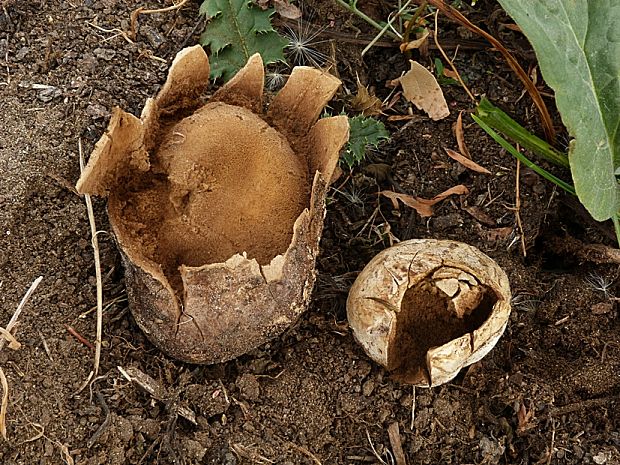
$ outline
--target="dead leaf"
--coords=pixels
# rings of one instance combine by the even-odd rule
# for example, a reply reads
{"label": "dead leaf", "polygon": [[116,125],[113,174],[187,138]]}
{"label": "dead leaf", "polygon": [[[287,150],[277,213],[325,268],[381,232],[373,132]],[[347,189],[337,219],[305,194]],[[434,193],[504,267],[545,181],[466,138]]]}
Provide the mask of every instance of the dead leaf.
{"label": "dead leaf", "polygon": [[442,74],[444,77],[453,79],[457,81],[459,80],[459,75],[451,69],[447,68],[444,68]]}
{"label": "dead leaf", "polygon": [[417,38],[411,41],[405,43],[401,43],[400,48],[401,52],[405,52],[413,49],[417,49],[423,45],[426,41],[429,35],[429,32],[426,28],[423,33]]}
{"label": "dead leaf", "polygon": [[367,88],[360,82],[358,77],[357,82],[357,94],[351,101],[352,108],[357,111],[361,112],[365,116],[369,116],[381,114],[382,101],[374,95],[371,95]]}
{"label": "dead leaf", "polygon": [[474,161],[470,159],[465,157],[459,153],[453,150],[447,148],[443,148],[449,156],[467,168],[476,172],[487,174],[492,174],[490,171],[474,162]]}
{"label": "dead leaf", "polygon": [[521,28],[517,25],[513,23],[499,23],[500,29],[503,28],[518,32],[522,32]]}
{"label": "dead leaf", "polygon": [[521,403],[520,407],[517,413],[518,425],[517,430],[517,434],[521,435],[522,434],[534,426],[529,422],[533,419],[534,409],[527,410],[524,403]]}
{"label": "dead leaf", "polygon": [[472,158],[465,143],[464,136],[463,126],[462,121],[462,115],[463,111],[460,111],[455,125],[455,135],[460,153],[467,158],[470,159]]}
{"label": "dead leaf", "polygon": [[487,240],[487,241],[494,242],[500,240],[505,240],[512,233],[513,229],[512,227],[500,227],[502,228],[497,228],[487,231],[485,235]]}
{"label": "dead leaf", "polygon": [[296,6],[292,4],[287,0],[273,0],[273,2],[276,12],[281,16],[285,18],[294,20],[301,17],[301,13],[300,9]]}
{"label": "dead leaf", "polygon": [[469,193],[468,189],[463,185],[457,185],[439,194],[431,199],[426,199],[392,191],[381,191],[380,194],[392,200],[394,207],[398,208],[398,199],[410,208],[414,208],[422,217],[429,217],[433,215],[433,211],[432,206],[451,195],[461,195]]}
{"label": "dead leaf", "polygon": [[470,214],[471,216],[479,222],[488,226],[496,226],[497,223],[485,212],[481,208],[477,206],[464,207],[463,210]]}
{"label": "dead leaf", "polygon": [[398,79],[401,85],[406,99],[412,103],[419,109],[423,110],[435,121],[447,117],[450,113],[443,93],[433,74],[420,64],[410,59],[411,69]]}

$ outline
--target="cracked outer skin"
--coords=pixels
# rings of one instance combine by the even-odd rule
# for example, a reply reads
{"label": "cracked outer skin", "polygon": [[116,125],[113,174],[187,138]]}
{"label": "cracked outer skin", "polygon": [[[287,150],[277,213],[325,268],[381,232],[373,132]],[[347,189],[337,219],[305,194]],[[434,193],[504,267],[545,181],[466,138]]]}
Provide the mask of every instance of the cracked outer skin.
{"label": "cracked outer skin", "polygon": [[155,277],[131,261],[121,248],[129,306],[136,321],[152,343],[169,356],[191,363],[210,364],[231,360],[257,347],[282,333],[292,325],[307,308],[316,277],[315,265],[325,212],[325,197],[327,183],[317,171],[314,179],[309,210],[304,210],[295,222],[293,240],[285,253],[276,257],[269,265],[262,266],[237,254],[226,262],[198,267],[183,267],[181,271],[185,289],[184,308],[182,312],[177,297]]}
{"label": "cracked outer skin", "polygon": [[347,304],[347,316],[355,338],[372,359],[390,370],[394,368],[391,364],[393,360],[392,351],[396,346],[396,326],[404,295],[408,289],[440,269],[453,268],[469,273],[481,284],[493,290],[497,299],[489,316],[480,327],[441,346],[428,349],[426,361],[430,379],[421,378],[412,384],[422,387],[430,387],[440,385],[453,379],[462,368],[478,361],[493,348],[503,333],[509,320],[511,295],[508,279],[504,271],[490,258],[472,246],[452,240],[414,239],[401,242],[377,254],[358,276],[349,293]]}

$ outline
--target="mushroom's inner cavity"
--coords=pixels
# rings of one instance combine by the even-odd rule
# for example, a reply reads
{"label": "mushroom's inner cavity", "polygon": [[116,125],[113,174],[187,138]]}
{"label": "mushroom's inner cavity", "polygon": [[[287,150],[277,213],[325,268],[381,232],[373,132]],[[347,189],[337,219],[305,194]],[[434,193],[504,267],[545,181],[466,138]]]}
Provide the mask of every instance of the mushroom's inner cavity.
{"label": "mushroom's inner cavity", "polygon": [[294,222],[309,202],[309,179],[306,161],[295,154],[284,137],[255,114],[245,108],[219,103],[209,103],[190,116],[167,128],[155,153],[151,155],[151,170],[136,175],[111,195],[109,212],[122,242],[130,252],[143,256],[161,266],[170,283],[178,292],[182,287],[178,267],[182,265],[193,266],[224,262],[235,254],[246,252],[249,258],[254,258],[262,265],[268,264],[274,257],[285,252],[291,242]]}
{"label": "mushroom's inner cavity", "polygon": [[487,320],[497,299],[494,292],[489,288],[479,284],[475,286],[465,284],[450,296],[440,289],[431,278],[426,279],[408,289],[404,295],[397,318],[394,341],[396,346],[391,350],[388,362],[389,369],[392,370],[395,378],[407,383],[431,383],[426,361],[426,355],[429,349],[443,345],[477,329]]}

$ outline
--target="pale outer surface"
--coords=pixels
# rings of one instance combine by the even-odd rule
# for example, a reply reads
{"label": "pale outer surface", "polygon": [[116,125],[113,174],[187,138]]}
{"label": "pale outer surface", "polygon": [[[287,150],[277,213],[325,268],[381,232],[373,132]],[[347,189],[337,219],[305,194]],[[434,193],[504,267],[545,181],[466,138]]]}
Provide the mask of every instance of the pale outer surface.
{"label": "pale outer surface", "polygon": [[472,275],[482,284],[492,289],[497,298],[490,315],[482,325],[472,333],[453,340],[439,347],[430,349],[427,353],[427,366],[431,379],[430,383],[422,382],[414,384],[424,387],[441,385],[453,379],[462,368],[480,360],[493,348],[505,330],[510,313],[511,294],[508,279],[504,271],[492,260],[477,249],[466,244],[447,240],[416,239],[402,242],[379,253],[370,261],[357,278],[350,291],[347,303],[347,317],[356,339],[372,359],[387,368],[391,347],[397,346],[393,342],[398,314],[395,310],[400,308],[406,291],[442,267],[456,268]]}

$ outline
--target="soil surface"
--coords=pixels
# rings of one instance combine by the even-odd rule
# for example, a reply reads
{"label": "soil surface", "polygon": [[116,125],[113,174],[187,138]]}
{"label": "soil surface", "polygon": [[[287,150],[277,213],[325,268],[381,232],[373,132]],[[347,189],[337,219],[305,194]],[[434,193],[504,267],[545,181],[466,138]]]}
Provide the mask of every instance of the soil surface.
{"label": "soil surface", "polygon": [[[93,367],[95,331],[95,273],[86,206],[72,188],[79,175],[78,140],[87,155],[104,130],[114,105],[138,116],[146,99],[156,94],[177,51],[196,42],[203,25],[195,0],[176,11],[139,16],[136,37],[129,34],[133,9],[166,7],[165,2],[104,0],[3,0],[0,9],[0,323],[5,328],[29,285],[40,275],[44,278],[18,320],[19,350],[1,349],[0,364],[8,382],[7,439],[0,444],[1,464],[353,464],[382,463],[399,465],[398,441],[409,464],[620,464],[620,329],[617,304],[618,264],[608,263],[592,243],[615,247],[609,226],[595,223],[554,187],[521,166],[517,193],[516,163],[466,116],[474,107],[461,87],[443,85],[451,116],[436,123],[401,99],[382,117],[392,137],[351,172],[346,171],[331,190],[312,305],[293,329],[257,350],[228,363],[209,366],[188,365],[165,357],[147,341],[128,311],[119,256],[110,234],[99,233],[104,281],[103,345],[100,374],[91,388],[80,389]],[[456,239],[475,246],[496,260],[508,274],[513,292],[513,312],[505,334],[491,353],[444,386],[425,390],[398,383],[363,353],[347,326],[345,310],[347,291],[368,260],[393,242],[412,238]],[[396,91],[385,84],[409,68],[405,56],[382,41],[362,58],[360,52],[375,32],[328,0],[311,0],[304,5],[304,19],[322,28],[320,51],[334,57],[344,87],[332,103],[333,113],[355,114],[350,104],[358,78],[382,99],[391,99]],[[440,20],[440,37],[475,96],[485,95],[536,133],[542,133],[534,106],[500,56],[456,25]],[[475,8],[464,8],[465,15],[509,44],[522,64],[534,71],[535,59],[524,38],[506,26],[510,21],[493,1],[479,1]],[[429,199],[456,184],[464,184],[470,192],[436,204],[433,217],[423,218],[402,204],[398,210],[377,191],[390,189]],[[444,147],[457,149],[453,126],[460,111],[464,111],[465,139],[474,160],[492,172],[488,175],[468,171],[445,154]],[[390,10],[388,3],[369,0],[358,5],[374,18],[385,18]],[[121,373],[148,374],[159,387],[148,394]],[[97,229],[108,231],[104,200],[95,199]],[[429,68],[439,54],[432,46],[426,55],[412,55]],[[386,121],[395,115],[411,115],[408,120]],[[70,334],[69,328],[82,335],[87,345]],[[519,203],[521,229],[515,213]]]}

